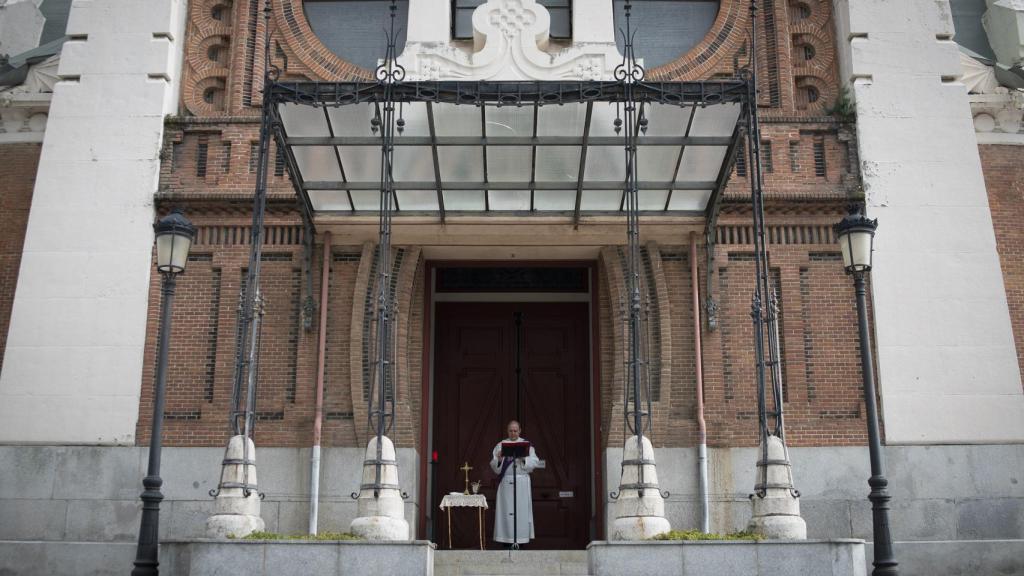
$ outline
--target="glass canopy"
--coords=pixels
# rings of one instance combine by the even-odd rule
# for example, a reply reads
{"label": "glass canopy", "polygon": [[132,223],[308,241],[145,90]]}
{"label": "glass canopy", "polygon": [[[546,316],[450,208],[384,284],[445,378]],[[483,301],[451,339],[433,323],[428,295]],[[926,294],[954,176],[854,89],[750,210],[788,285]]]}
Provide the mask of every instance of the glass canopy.
{"label": "glass canopy", "polygon": [[[554,213],[581,214],[622,213],[626,167],[624,138],[615,121],[622,116],[615,82],[504,82],[437,82],[395,84],[400,131],[395,136],[392,172],[396,194],[395,215],[410,214]],[[277,142],[284,150],[295,185],[312,213],[351,214],[375,212],[380,206],[382,134],[374,120],[381,115],[380,83],[342,85],[274,85],[273,101]],[[640,211],[647,213],[704,213],[731,173],[742,114],[745,84],[737,82],[644,84],[639,106],[647,128],[636,137]]]}

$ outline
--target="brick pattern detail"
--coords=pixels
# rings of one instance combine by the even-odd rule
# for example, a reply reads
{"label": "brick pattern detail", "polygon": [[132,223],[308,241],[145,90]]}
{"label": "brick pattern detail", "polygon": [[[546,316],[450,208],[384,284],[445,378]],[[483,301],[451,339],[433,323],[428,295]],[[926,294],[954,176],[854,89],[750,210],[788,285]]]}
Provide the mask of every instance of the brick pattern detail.
{"label": "brick pattern detail", "polygon": [[[230,435],[228,417],[233,384],[239,295],[243,286],[249,251],[249,225],[245,212],[227,216],[190,209],[189,215],[198,226],[198,238],[185,273],[179,278],[172,318],[164,434],[168,446],[223,446]],[[266,301],[261,343],[261,361],[259,374],[256,440],[259,445],[284,446],[306,446],[311,438],[316,361],[316,330],[308,332],[301,328],[301,299],[305,296],[302,266],[301,234],[296,233],[296,215],[292,212],[285,221],[269,212],[260,285]],[[148,444],[150,427],[160,305],[160,278],[155,273],[152,278],[137,438],[139,445]]]}
{"label": "brick pattern detail", "polygon": [[0,189],[0,369],[2,369],[4,352],[19,271],[35,179],[41,148],[41,144],[9,144],[0,146],[0,182],[4,182]]}
{"label": "brick pattern detail", "polygon": [[1024,147],[1004,145],[981,145],[979,148],[995,233],[997,248],[1001,263],[1004,285],[1014,334],[1019,366],[1024,370],[1024,231],[1020,226],[1024,213]]}

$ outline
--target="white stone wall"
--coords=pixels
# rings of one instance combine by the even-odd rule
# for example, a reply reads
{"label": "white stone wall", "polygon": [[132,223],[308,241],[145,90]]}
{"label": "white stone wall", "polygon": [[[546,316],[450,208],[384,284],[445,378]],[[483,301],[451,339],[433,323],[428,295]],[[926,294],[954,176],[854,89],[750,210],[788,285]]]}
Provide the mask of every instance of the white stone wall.
{"label": "white stone wall", "polygon": [[33,197],[0,384],[0,443],[77,443],[100,444],[133,443],[138,410],[153,236],[153,197],[157,187],[164,116],[177,111],[186,0],[74,0],[59,69],[62,80],[55,86]]}
{"label": "white stone wall", "polygon": [[837,0],[835,4],[840,68],[856,99],[860,159],[870,218],[879,218],[872,282],[881,395],[888,443],[958,443],[1024,441],[1024,400],[1005,293],[967,93],[959,78],[961,71],[949,5],[946,0]]}

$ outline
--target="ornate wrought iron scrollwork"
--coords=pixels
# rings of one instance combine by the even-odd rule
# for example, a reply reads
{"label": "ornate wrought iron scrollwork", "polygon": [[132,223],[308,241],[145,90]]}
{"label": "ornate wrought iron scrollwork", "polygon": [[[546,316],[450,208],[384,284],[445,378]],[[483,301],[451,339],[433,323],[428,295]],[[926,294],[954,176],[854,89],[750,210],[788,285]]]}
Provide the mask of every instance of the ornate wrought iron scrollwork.
{"label": "ornate wrought iron scrollwork", "polygon": [[786,487],[795,495],[799,494],[792,486],[791,468],[788,486],[776,486],[768,482],[767,471],[770,460],[768,454],[768,439],[773,436],[781,442],[785,460],[788,464],[788,451],[785,440],[783,383],[779,328],[779,306],[777,290],[773,286],[767,246],[763,186],[763,173],[760,148],[761,142],[757,102],[757,31],[756,26],[757,0],[750,0],[751,22],[749,43],[750,63],[739,74],[748,86],[747,102],[746,151],[748,158],[748,179],[750,187],[753,222],[755,267],[755,285],[751,300],[751,315],[754,337],[755,371],[757,391],[759,440],[761,452],[755,494],[764,498],[767,489]]}
{"label": "ornate wrought iron scrollwork", "polygon": [[[387,47],[384,60],[375,72],[378,86],[382,89],[382,96],[371,120],[371,130],[380,136],[381,144],[379,222],[379,238],[377,254],[377,284],[374,370],[367,402],[368,423],[376,437],[376,453],[374,459],[365,461],[364,465],[372,465],[374,470],[373,483],[360,485],[360,491],[372,490],[374,498],[378,498],[382,489],[399,490],[399,486],[383,483],[383,466],[397,464],[394,460],[384,459],[383,448],[385,436],[394,424],[397,376],[394,354],[394,343],[397,338],[396,306],[391,288],[392,265],[391,244],[392,214],[396,204],[393,172],[394,138],[404,130],[404,121],[400,114],[396,117],[395,87],[405,79],[405,69],[396,62],[396,43],[398,31],[396,27],[397,1],[391,0],[389,8],[390,26],[386,31]],[[353,498],[358,498],[358,493],[352,493]]]}
{"label": "ornate wrought iron scrollwork", "polygon": [[622,135],[626,169],[623,200],[627,221],[626,274],[625,283],[626,300],[621,303],[623,309],[626,375],[623,388],[624,424],[628,446],[630,437],[635,437],[637,453],[636,458],[622,459],[621,468],[623,475],[627,467],[636,467],[636,481],[622,484],[618,492],[610,495],[614,501],[623,490],[636,489],[641,498],[647,489],[657,489],[656,484],[645,481],[645,467],[654,462],[645,451],[645,435],[650,435],[652,410],[650,346],[650,304],[642,298],[644,279],[640,240],[637,140],[639,133],[646,132],[648,122],[644,112],[645,103],[638,95],[637,89],[645,77],[644,69],[636,59],[633,42],[636,34],[631,22],[632,3],[628,0],[624,3],[625,27],[619,30],[624,42],[623,62],[615,68],[613,74],[621,92],[621,108],[616,101],[616,117],[612,124],[615,132]]}

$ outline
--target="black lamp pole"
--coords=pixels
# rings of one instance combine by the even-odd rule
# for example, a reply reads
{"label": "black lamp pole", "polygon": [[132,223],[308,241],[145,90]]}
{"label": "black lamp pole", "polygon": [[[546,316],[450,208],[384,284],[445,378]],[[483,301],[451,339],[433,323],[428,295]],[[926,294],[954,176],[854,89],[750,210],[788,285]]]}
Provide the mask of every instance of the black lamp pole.
{"label": "black lamp pole", "polygon": [[164,411],[168,352],[171,324],[171,315],[177,275],[183,272],[194,233],[194,226],[176,209],[155,225],[157,241],[157,268],[162,276],[161,320],[153,401],[153,413],[147,474],[143,481],[145,490],[141,495],[143,507],[136,557],[131,576],[158,576],[159,510],[162,499],[160,469],[162,425]]}
{"label": "black lamp pole", "polygon": [[871,489],[868,497],[872,504],[874,555],[872,576],[897,576],[899,572],[894,554],[889,518],[889,502],[891,498],[887,490],[887,480],[879,430],[873,362],[867,316],[865,278],[871,267],[871,258],[873,251],[873,238],[878,221],[866,218],[855,206],[845,218],[834,227],[842,248],[846,272],[853,276],[856,296],[864,394],[867,419],[871,475],[868,481]]}

